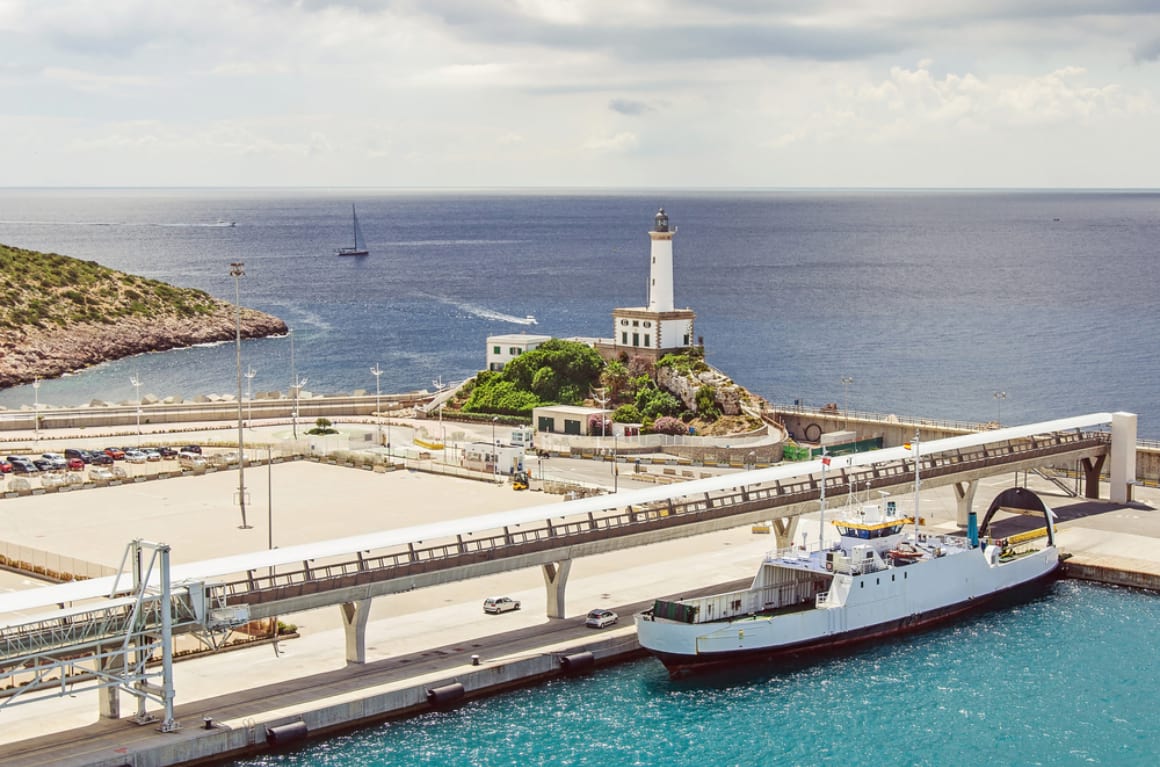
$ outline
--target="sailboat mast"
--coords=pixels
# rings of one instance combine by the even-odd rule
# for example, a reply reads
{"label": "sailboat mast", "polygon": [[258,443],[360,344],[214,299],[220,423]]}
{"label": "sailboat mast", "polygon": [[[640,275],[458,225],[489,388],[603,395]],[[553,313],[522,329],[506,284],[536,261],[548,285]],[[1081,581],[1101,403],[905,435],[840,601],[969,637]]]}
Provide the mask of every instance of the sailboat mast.
{"label": "sailboat mast", "polygon": [[358,249],[359,246],[358,241],[358,228],[357,213],[354,205],[352,202],[352,231],[354,244],[354,248]]}

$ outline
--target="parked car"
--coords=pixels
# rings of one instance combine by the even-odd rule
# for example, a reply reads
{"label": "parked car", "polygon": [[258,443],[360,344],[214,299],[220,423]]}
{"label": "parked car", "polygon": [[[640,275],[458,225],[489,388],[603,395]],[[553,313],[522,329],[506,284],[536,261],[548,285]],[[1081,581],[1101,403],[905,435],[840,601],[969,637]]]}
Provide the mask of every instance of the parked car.
{"label": "parked car", "polygon": [[108,447],[103,450],[105,454],[114,460],[124,460],[125,456],[124,451],[118,447]]}
{"label": "parked car", "polygon": [[24,456],[8,456],[7,461],[13,466],[13,473],[20,474],[24,474],[37,473],[39,470],[31,460]]}
{"label": "parked car", "polygon": [[94,466],[89,469],[89,479],[96,481],[105,481],[112,480],[114,477],[113,473],[108,469],[100,466]]}
{"label": "parked car", "polygon": [[147,448],[142,450],[146,457],[147,461],[152,462],[161,462],[162,456],[158,449]]}
{"label": "parked car", "polygon": [[132,448],[129,448],[124,451],[124,458],[127,462],[141,464],[146,463],[147,459],[147,455],[141,450]]}
{"label": "parked car", "polygon": [[179,451],[172,447],[164,446],[157,449],[162,459],[171,460],[176,459]]}
{"label": "parked car", "polygon": [[483,605],[483,612],[491,614],[497,614],[509,611],[519,610],[521,605],[520,601],[504,596],[506,597],[490,597],[485,599]]}
{"label": "parked car", "polygon": [[13,472],[13,467],[11,463],[6,460],[0,460],[0,474],[5,474]]}
{"label": "parked car", "polygon": [[614,624],[618,622],[618,616],[615,612],[605,609],[594,609],[587,614],[586,622],[586,626],[596,628],[603,628]]}
{"label": "parked car", "polygon": [[208,465],[205,457],[197,453],[183,451],[178,454],[179,465],[183,468],[191,469],[204,468]]}
{"label": "parked car", "polygon": [[111,465],[115,462],[112,457],[102,451],[87,451],[87,462],[93,465],[102,466],[107,466]]}
{"label": "parked car", "polygon": [[32,459],[32,462],[36,469],[37,470],[43,472],[49,472],[58,470],[58,468],[53,461],[40,457]]}
{"label": "parked car", "polygon": [[86,463],[90,462],[91,451],[85,449],[73,448],[68,448],[63,452],[66,459],[78,458]]}
{"label": "parked car", "polygon": [[178,452],[184,452],[200,454],[202,453],[201,447],[197,445],[187,445],[180,448]]}
{"label": "parked car", "polygon": [[85,461],[78,457],[68,458],[66,468],[71,471],[83,471],[85,467]]}
{"label": "parked car", "polygon": [[47,452],[42,454],[41,458],[51,464],[52,468],[59,469],[67,468],[68,462],[65,456],[59,453]]}

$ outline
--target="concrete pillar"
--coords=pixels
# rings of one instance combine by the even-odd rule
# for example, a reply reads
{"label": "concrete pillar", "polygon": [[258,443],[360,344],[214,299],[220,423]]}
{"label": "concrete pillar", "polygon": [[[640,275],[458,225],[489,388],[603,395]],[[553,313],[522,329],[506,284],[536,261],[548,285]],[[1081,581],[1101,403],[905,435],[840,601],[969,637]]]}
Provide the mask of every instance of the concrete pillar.
{"label": "concrete pillar", "polygon": [[970,480],[965,482],[957,482],[953,485],[956,501],[956,524],[965,530],[968,524],[968,519],[978,485],[978,480]]}
{"label": "concrete pillar", "polygon": [[789,548],[793,545],[793,540],[796,534],[800,517],[794,516],[795,517],[777,519],[773,520],[772,525],[776,546],[778,550]]}
{"label": "concrete pillar", "polygon": [[351,602],[341,603],[340,608],[345,635],[346,653],[346,660],[348,664],[364,664],[366,660],[366,627],[372,602],[371,598]]}
{"label": "concrete pillar", "polygon": [[[99,689],[98,694],[99,717],[103,719],[117,719],[121,718],[119,689],[116,685]],[[98,661],[104,673],[116,673],[124,669],[124,656],[114,653],[106,656]]]}
{"label": "concrete pillar", "polygon": [[1110,500],[1114,503],[1129,503],[1132,499],[1132,488],[1136,480],[1136,458],[1137,414],[1116,411],[1112,416],[1111,466],[1109,471],[1110,491]]}
{"label": "concrete pillar", "polygon": [[547,592],[547,618],[565,618],[565,588],[572,561],[569,559],[554,563],[547,563],[542,566],[542,570]]}
{"label": "concrete pillar", "polygon": [[1081,459],[1081,464],[1084,474],[1085,497],[1092,499],[1099,499],[1099,487],[1100,475],[1106,456],[1101,455],[1094,459],[1086,458]]}

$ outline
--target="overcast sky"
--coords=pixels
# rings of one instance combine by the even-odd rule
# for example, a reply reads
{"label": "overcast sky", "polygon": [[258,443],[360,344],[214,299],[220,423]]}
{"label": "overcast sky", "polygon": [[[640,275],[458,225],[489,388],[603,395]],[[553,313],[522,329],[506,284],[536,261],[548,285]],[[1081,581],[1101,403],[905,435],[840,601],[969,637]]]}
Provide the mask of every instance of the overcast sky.
{"label": "overcast sky", "polygon": [[1160,0],[346,0],[0,0],[0,186],[752,187],[1160,187]]}

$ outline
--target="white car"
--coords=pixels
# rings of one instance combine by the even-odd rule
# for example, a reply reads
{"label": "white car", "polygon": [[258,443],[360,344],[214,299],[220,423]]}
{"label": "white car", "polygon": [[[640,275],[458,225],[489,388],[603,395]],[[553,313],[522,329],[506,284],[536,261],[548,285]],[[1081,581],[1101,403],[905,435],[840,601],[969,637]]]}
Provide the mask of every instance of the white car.
{"label": "white car", "polygon": [[129,449],[124,451],[125,460],[130,463],[145,463],[148,459],[147,455],[142,450],[134,449]]}
{"label": "white car", "polygon": [[45,453],[40,457],[44,460],[49,462],[54,469],[64,469],[68,467],[68,462],[64,455],[57,453]]}
{"label": "white car", "polygon": [[114,475],[110,470],[102,467],[93,467],[89,469],[89,478],[94,481],[106,481],[114,479]]}
{"label": "white car", "polygon": [[519,610],[521,605],[520,601],[507,597],[490,597],[484,600],[483,609],[485,613],[494,614],[510,611]]}
{"label": "white car", "polygon": [[589,612],[586,619],[586,626],[596,628],[602,628],[618,623],[618,614],[608,609],[596,609]]}

